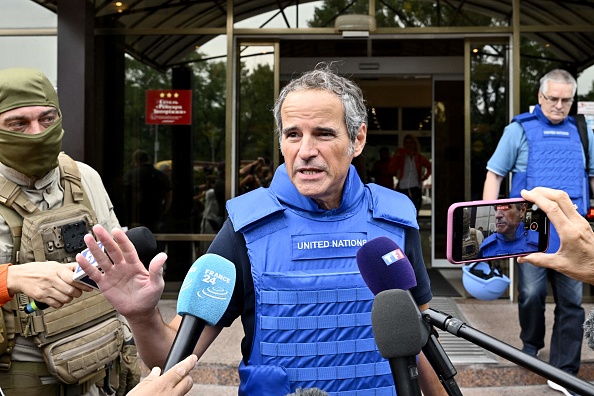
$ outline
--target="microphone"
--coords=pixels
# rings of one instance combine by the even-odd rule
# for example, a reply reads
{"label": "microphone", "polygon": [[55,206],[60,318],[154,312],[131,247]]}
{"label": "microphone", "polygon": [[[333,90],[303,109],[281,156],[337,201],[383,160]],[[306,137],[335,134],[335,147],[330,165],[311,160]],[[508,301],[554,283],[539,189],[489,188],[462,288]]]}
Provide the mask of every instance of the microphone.
{"label": "microphone", "polygon": [[[128,230],[126,234],[136,249],[140,260],[147,267],[150,262],[157,252],[157,243],[155,237],[149,229],[143,226],[139,226]],[[80,266],[77,267],[73,275],[73,279],[86,284],[98,290],[96,283],[87,276]],[[30,314],[38,310],[42,310],[48,307],[49,305],[45,303],[32,300],[24,309],[25,313]],[[81,254],[87,257],[90,263],[95,264],[95,260],[88,248],[82,251]],[[98,242],[99,246],[102,248],[102,244]]]}
{"label": "microphone", "polygon": [[[356,257],[358,268],[366,284],[377,297],[382,292],[388,290],[397,290],[406,291],[412,301],[409,290],[417,285],[415,273],[410,262],[400,247],[393,241],[386,237],[379,237],[365,243],[357,252]],[[445,390],[450,395],[463,395],[454,379],[457,372],[438,339],[438,333],[432,325],[423,320],[420,312],[415,302],[414,306],[419,318],[419,333],[422,339],[422,350],[436,373]],[[401,342],[401,335],[391,339],[393,343]],[[397,323],[407,324],[399,319]]]}
{"label": "microphone", "polygon": [[215,254],[207,253],[196,260],[188,272],[179,291],[177,306],[177,312],[182,318],[178,331],[168,355],[163,370],[163,374],[176,364],[184,359],[192,353],[206,324],[213,326],[221,319],[229,304],[235,285],[236,273],[234,264],[228,260]]}
{"label": "microphone", "polygon": [[365,282],[374,295],[386,290],[394,289],[409,290],[417,285],[416,277],[413,269],[408,259],[398,245],[393,241],[386,237],[379,237],[366,242],[357,252],[356,259],[359,270]]}
{"label": "microphone", "polygon": [[[383,291],[376,295],[372,308],[372,327],[375,340],[381,355],[389,361],[396,389],[397,394],[403,396],[421,395],[416,357],[420,353],[422,346],[421,326],[420,313],[414,301],[408,292],[396,289]],[[402,325],[394,326],[397,322]]]}

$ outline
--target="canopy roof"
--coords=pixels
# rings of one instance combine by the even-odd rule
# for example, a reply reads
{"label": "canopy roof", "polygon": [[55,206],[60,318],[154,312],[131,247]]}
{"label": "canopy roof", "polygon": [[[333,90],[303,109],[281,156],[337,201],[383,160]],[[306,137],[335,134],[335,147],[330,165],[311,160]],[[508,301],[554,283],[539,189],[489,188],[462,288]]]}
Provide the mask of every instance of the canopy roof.
{"label": "canopy roof", "polygon": [[[184,61],[199,46],[213,38],[213,34],[187,34],[189,29],[206,28],[224,28],[226,23],[226,0],[124,0],[120,10],[114,0],[95,0],[96,18],[95,25],[96,29],[107,28],[131,29],[139,35],[125,37],[125,51],[146,63],[163,70]],[[545,45],[556,60],[563,62],[579,72],[594,64],[594,0],[520,0],[521,20],[521,31],[531,39]],[[457,12],[472,12],[487,16],[501,22],[503,26],[511,26],[512,0],[430,0],[438,6],[448,7]],[[235,23],[269,11],[277,11],[289,27],[293,27],[284,15],[285,8],[299,4],[307,3],[314,0],[235,0],[234,5]],[[57,13],[57,0],[31,0]],[[398,3],[390,0],[376,0],[376,8]],[[183,29],[186,33],[175,35],[175,29]],[[401,3],[424,3],[422,0]],[[400,11],[391,8],[396,14]]]}

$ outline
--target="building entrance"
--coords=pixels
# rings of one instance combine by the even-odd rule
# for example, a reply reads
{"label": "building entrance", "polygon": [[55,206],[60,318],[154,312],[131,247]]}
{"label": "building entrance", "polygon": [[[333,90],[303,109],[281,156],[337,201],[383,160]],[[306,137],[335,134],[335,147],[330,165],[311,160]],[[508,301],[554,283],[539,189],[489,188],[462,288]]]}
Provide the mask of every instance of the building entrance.
{"label": "building entrance", "polygon": [[418,143],[420,153],[430,161],[431,176],[423,181],[421,188],[422,200],[418,218],[421,232],[425,263],[428,267],[445,260],[446,219],[447,209],[451,203],[463,200],[464,188],[464,84],[464,58],[460,56],[446,56],[437,58],[417,57],[347,57],[317,58],[310,57],[286,58],[280,57],[280,78],[282,86],[295,75],[312,68],[320,61],[336,60],[333,66],[343,75],[350,76],[362,89],[367,102],[369,119],[367,143],[364,152],[354,163],[362,179],[367,182],[375,182],[396,189],[399,181],[395,176],[382,173],[386,165],[382,165],[382,152],[387,152],[389,157],[393,156],[396,150],[403,147],[405,137],[414,138]]}

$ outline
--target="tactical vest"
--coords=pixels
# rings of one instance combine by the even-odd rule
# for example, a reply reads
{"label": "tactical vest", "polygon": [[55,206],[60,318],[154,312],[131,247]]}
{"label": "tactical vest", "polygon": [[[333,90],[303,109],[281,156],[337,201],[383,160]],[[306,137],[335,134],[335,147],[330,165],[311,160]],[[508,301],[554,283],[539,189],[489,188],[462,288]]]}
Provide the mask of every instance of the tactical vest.
{"label": "tactical vest", "polygon": [[[23,309],[31,301],[26,295],[18,294],[2,308],[4,326],[2,336],[4,343],[0,345],[0,371],[10,372],[12,364],[11,357],[17,334],[23,337],[30,337],[43,352],[46,368],[60,383],[71,384],[94,383],[105,375],[105,368],[118,357],[123,345],[123,332],[114,307],[97,291],[84,293],[59,309],[49,308],[26,315]],[[0,176],[0,213],[10,228],[13,241],[13,265],[35,261],[73,262],[77,253],[86,247],[83,238],[98,221],[88,198],[83,190],[81,177],[76,163],[62,152],[59,157],[60,183],[64,191],[63,207],[42,211],[26,198],[18,185]],[[24,365],[18,361],[18,366]]]}
{"label": "tactical vest", "polygon": [[396,395],[389,363],[378,353],[371,326],[371,310],[374,297],[361,277],[356,262],[356,252],[367,240],[386,235],[401,246],[405,246],[405,227],[416,227],[416,211],[410,200],[403,195],[372,184],[365,187],[360,204],[352,212],[337,214],[304,212],[283,206],[270,189],[260,189],[227,202],[227,208],[235,230],[245,235],[255,292],[255,324],[253,344],[248,364],[241,363],[239,371],[241,380],[239,394],[247,396],[276,396],[293,392],[298,388],[320,388],[332,396],[347,394],[368,395]]}
{"label": "tactical vest", "polygon": [[[528,144],[528,158],[527,169],[525,173],[517,173],[513,175],[510,197],[521,197],[520,193],[522,189],[531,189],[538,186],[548,187],[565,191],[576,205],[579,213],[584,216],[589,208],[589,181],[584,165],[584,152],[580,137],[572,117],[567,117],[561,124],[550,124],[543,121],[544,116],[538,105],[532,113],[524,113],[515,117],[512,121],[520,122],[525,132]],[[558,235],[553,225],[551,223],[548,253],[554,253],[558,250],[560,243]]]}

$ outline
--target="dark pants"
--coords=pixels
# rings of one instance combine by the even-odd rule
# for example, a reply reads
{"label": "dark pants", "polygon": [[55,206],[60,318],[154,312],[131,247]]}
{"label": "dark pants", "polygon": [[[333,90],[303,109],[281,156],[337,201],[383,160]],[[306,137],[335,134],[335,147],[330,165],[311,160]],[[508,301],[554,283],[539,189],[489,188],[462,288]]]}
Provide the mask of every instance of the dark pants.
{"label": "dark pants", "polygon": [[583,337],[583,326],[585,315],[582,305],[582,283],[555,271],[525,263],[518,265],[519,277],[518,287],[519,319],[521,327],[520,337],[523,342],[524,348],[533,353],[542,348],[545,342],[545,301],[547,293],[547,275],[551,276],[551,282],[555,304],[554,313],[554,323],[552,331],[550,349],[550,364],[564,371],[577,375],[580,366],[581,348]]}
{"label": "dark pants", "polygon": [[398,188],[397,191],[409,197],[409,198],[413,203],[417,211],[417,217],[422,203],[422,191],[420,187],[414,187],[410,188],[402,189]]}

